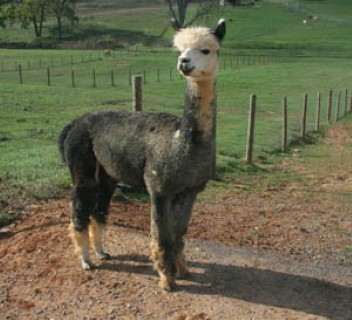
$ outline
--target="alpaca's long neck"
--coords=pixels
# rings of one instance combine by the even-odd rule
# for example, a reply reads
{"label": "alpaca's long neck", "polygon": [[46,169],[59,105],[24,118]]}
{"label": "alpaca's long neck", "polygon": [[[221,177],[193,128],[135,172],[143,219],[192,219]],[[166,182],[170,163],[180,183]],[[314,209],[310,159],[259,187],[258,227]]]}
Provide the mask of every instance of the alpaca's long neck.
{"label": "alpaca's long neck", "polygon": [[184,113],[183,120],[183,129],[187,131],[192,135],[196,135],[204,141],[211,139],[212,141],[215,136],[216,96],[216,79],[208,79],[210,80],[196,81],[188,80],[186,92]]}

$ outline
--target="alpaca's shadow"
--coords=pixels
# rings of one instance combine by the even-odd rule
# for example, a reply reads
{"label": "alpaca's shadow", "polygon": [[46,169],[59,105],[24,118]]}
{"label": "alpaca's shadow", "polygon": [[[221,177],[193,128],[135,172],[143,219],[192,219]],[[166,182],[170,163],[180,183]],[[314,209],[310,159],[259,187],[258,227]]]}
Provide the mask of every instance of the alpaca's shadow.
{"label": "alpaca's shadow", "polygon": [[133,273],[151,275],[155,274],[152,269],[152,265],[149,257],[143,255],[133,254],[127,254],[125,255],[111,256],[108,260],[104,261],[101,265],[95,267],[95,269],[102,270],[106,270],[116,272],[129,273]]}
{"label": "alpaca's shadow", "polygon": [[265,270],[251,267],[246,267],[230,266],[213,263],[198,263],[196,262],[192,265],[205,271],[201,274],[193,274],[194,283],[185,285],[184,290],[198,294],[214,294],[229,297],[254,303],[295,310],[326,317],[330,319],[352,319],[352,287],[339,285],[334,283],[302,275],[296,275],[269,270]]}
{"label": "alpaca's shadow", "polygon": [[[334,283],[310,277],[248,267],[242,267],[212,263],[192,262],[190,266],[191,271],[196,269],[187,280],[179,280],[177,290],[200,295],[217,295],[275,307],[285,308],[325,317],[329,319],[352,319],[352,287],[339,285]],[[126,255],[114,257],[109,263],[102,264],[99,268],[118,272],[129,272],[150,275],[156,275],[151,268],[151,263],[148,257],[140,255]]]}

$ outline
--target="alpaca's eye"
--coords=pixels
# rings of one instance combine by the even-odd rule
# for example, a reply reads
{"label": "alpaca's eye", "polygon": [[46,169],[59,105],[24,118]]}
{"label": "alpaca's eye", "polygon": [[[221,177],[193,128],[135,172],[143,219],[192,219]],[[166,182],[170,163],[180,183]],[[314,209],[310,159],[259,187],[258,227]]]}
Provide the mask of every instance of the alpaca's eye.
{"label": "alpaca's eye", "polygon": [[208,49],[204,49],[200,51],[205,55],[208,55],[210,52],[210,50]]}

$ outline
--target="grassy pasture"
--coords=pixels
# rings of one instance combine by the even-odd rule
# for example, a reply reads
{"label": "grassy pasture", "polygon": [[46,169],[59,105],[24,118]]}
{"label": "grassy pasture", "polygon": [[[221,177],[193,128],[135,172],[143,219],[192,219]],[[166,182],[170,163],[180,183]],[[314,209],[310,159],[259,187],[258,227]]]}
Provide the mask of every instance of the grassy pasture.
{"label": "grassy pasture", "polygon": [[[111,13],[112,2],[107,2],[105,6],[80,8],[85,15],[80,28],[88,23],[93,27],[91,31],[92,37],[99,37],[107,30],[107,40],[115,39],[121,30],[128,30],[133,46],[125,49],[114,49],[112,57],[104,57],[101,50],[0,50],[0,164],[1,188],[7,192],[10,186],[24,185],[28,192],[46,197],[55,194],[56,186],[67,186],[69,182],[67,171],[60,162],[56,145],[57,137],[63,125],[78,116],[90,111],[102,109],[129,109],[131,104],[131,89],[129,85],[129,72],[133,74],[146,72],[147,78],[143,89],[144,111],[163,111],[178,114],[182,113],[184,82],[176,73],[176,55],[170,47],[149,47],[151,37],[159,38],[165,27],[165,11],[155,8],[148,12],[148,25],[142,25],[138,12]],[[351,20],[347,10],[340,10],[338,5],[347,6],[347,1],[302,1],[302,10],[293,13],[280,3],[263,0],[257,8],[239,8],[220,10],[198,22],[214,25],[219,15],[228,19],[228,33],[221,56],[218,84],[218,170],[222,178],[243,170],[242,162],[245,152],[249,97],[251,93],[257,94],[258,105],[255,134],[255,157],[265,162],[275,162],[280,155],[277,151],[280,145],[282,114],[282,97],[287,95],[289,110],[289,132],[292,140],[298,136],[303,93],[309,93],[308,125],[312,131],[315,118],[315,101],[318,90],[322,93],[322,122],[325,123],[327,94],[329,89],[334,89],[333,106],[333,118],[336,112],[337,92],[352,88],[352,61],[350,51],[352,44],[350,31]],[[322,18],[312,25],[305,25],[301,22],[307,15],[317,14]],[[170,43],[172,31],[168,29],[162,37],[162,43]],[[0,37],[4,39],[15,30],[15,26],[6,30],[0,30]],[[247,53],[253,57],[250,64],[238,56]],[[19,63],[22,67],[23,85],[19,84]],[[76,87],[72,89],[71,74],[74,69]],[[50,67],[51,87],[47,83],[47,67]],[[86,39],[77,36],[78,41],[94,41],[88,34]],[[93,70],[96,71],[96,88],[93,88]],[[111,87],[111,70],[114,74],[115,87]],[[93,17],[89,15],[92,9],[101,13]],[[261,61],[254,60],[259,54]],[[275,58],[283,56],[280,62]],[[137,34],[142,38],[131,37]],[[148,48],[142,47],[147,42]]]}

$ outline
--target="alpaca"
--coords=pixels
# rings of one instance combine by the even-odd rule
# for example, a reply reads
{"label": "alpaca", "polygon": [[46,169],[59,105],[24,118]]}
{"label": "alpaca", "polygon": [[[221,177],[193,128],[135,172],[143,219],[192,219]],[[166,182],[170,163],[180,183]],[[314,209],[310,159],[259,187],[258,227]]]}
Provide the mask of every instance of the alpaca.
{"label": "alpaca", "polygon": [[150,247],[153,264],[160,277],[160,286],[167,291],[174,287],[176,275],[188,274],[184,252],[184,240],[194,203],[198,193],[203,190],[211,175],[215,146],[215,118],[216,100],[215,91],[220,43],[225,34],[225,21],[221,19],[214,30],[203,27],[194,27],[177,30],[174,39],[174,45],[180,52],[177,65],[178,70],[187,80],[185,103],[183,117],[178,117],[165,113],[145,113],[121,111],[100,111],[87,114],[64,127],[59,139],[59,147],[62,158],[69,168],[73,184],[71,204],[72,214],[70,229],[72,238],[81,256],[83,269],[93,268],[89,258],[89,248],[91,243],[99,259],[109,259],[109,254],[104,251],[102,243],[103,226],[105,226],[109,204],[117,182],[137,187],[144,187],[148,191],[151,201],[151,235]]}

